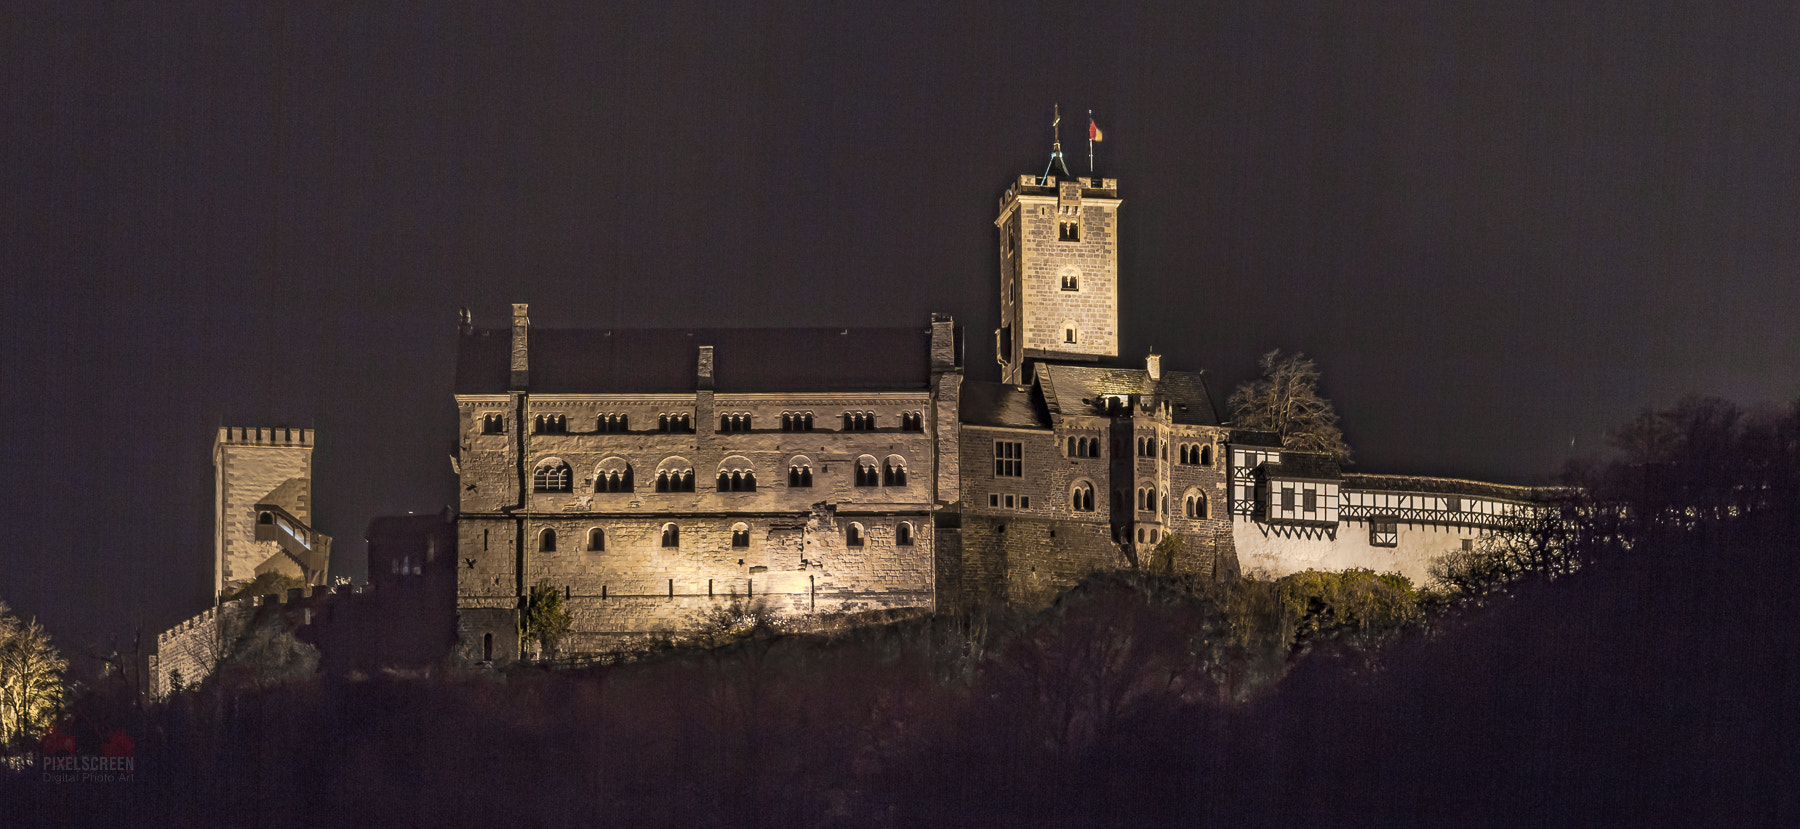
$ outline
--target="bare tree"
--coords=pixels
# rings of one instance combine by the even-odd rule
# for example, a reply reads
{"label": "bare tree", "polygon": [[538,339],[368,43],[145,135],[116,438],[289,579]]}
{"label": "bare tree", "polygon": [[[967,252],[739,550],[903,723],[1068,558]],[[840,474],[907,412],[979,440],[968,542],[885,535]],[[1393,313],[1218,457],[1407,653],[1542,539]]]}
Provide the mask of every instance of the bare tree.
{"label": "bare tree", "polygon": [[28,624],[13,616],[5,604],[0,602],[0,747],[11,745],[16,741],[32,739],[51,725],[65,700],[64,674],[68,663],[59,656],[40,626],[34,621]]}
{"label": "bare tree", "polygon": [[1352,452],[1344,441],[1337,414],[1332,404],[1318,393],[1320,374],[1315,363],[1298,353],[1283,359],[1278,349],[1264,354],[1260,360],[1262,376],[1239,386],[1229,400],[1234,426],[1241,429],[1271,432],[1279,437],[1284,449],[1326,453],[1341,464],[1348,461]]}

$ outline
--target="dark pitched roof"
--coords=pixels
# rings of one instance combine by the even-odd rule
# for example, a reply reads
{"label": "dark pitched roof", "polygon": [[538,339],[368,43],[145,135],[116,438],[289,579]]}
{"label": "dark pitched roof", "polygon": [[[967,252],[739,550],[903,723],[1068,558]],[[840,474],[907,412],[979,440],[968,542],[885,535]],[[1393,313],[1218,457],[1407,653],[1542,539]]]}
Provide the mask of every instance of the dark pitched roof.
{"label": "dark pitched roof", "polygon": [[[682,393],[696,390],[698,348],[703,345],[714,346],[714,390],[721,392],[815,392],[924,390],[930,379],[930,331],[923,326],[915,328],[622,329],[532,329],[529,333],[530,391],[540,393]],[[509,329],[483,329],[460,335],[456,383],[457,394],[505,393],[509,388],[511,333]]]}
{"label": "dark pitched roof", "polygon": [[959,420],[967,425],[1044,429],[1050,428],[1048,414],[1040,397],[1032,393],[1032,388],[1001,383],[977,381],[966,381],[961,385]]}
{"label": "dark pitched roof", "polygon": [[1273,432],[1234,429],[1230,433],[1229,442],[1236,445],[1263,447],[1280,447],[1281,443],[1278,435]]}
{"label": "dark pitched roof", "polygon": [[1204,382],[1204,372],[1164,371],[1160,380],[1153,380],[1145,369],[1111,368],[1038,363],[1035,369],[1049,410],[1064,415],[1104,414],[1106,409],[1102,398],[1109,395],[1134,395],[1153,406],[1168,402],[1174,423],[1213,426],[1219,425],[1215,409]]}
{"label": "dark pitched roof", "polygon": [[1327,455],[1318,453],[1282,451],[1279,463],[1266,463],[1261,466],[1269,477],[1312,480],[1336,480],[1342,477],[1341,468]]}
{"label": "dark pitched roof", "polygon": [[1485,497],[1522,502],[1546,498],[1554,493],[1554,489],[1488,483],[1458,479],[1397,475],[1359,474],[1344,475],[1344,486],[1351,489],[1442,494],[1455,494],[1473,497]]}

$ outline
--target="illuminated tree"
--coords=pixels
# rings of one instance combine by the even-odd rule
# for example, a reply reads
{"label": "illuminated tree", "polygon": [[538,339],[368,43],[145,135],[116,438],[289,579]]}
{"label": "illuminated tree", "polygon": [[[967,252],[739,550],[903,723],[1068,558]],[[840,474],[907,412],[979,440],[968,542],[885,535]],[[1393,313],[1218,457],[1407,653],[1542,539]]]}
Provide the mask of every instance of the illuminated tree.
{"label": "illuminated tree", "polygon": [[567,609],[562,591],[547,582],[533,587],[523,616],[521,628],[521,641],[526,642],[537,641],[544,655],[553,654],[560,639],[571,627],[572,619]]}
{"label": "illuminated tree", "polygon": [[1352,452],[1344,441],[1337,414],[1332,404],[1317,393],[1320,374],[1315,363],[1298,353],[1284,359],[1278,350],[1272,350],[1260,358],[1262,377],[1239,386],[1229,401],[1235,428],[1271,432],[1277,435],[1284,449],[1326,453],[1339,463],[1347,462]]}
{"label": "illuminated tree", "polygon": [[4,603],[0,603],[0,747],[35,738],[51,725],[65,700],[64,674],[68,663],[59,656],[42,629],[35,621],[27,624],[12,615]]}

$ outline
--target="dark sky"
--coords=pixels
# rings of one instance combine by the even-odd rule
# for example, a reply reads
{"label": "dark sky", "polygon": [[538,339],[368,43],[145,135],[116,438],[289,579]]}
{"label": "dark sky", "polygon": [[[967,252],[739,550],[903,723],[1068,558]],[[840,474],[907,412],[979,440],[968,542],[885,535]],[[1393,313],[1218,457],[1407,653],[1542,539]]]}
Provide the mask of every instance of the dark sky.
{"label": "dark sky", "polygon": [[207,605],[212,574],[210,441],[219,424],[314,426],[316,523],[336,538],[334,571],[359,576],[370,517],[439,508],[453,498],[450,379],[456,308],[470,305],[480,325],[504,324],[509,301],[530,301],[537,326],[923,325],[931,311],[952,311],[969,329],[971,377],[993,379],[989,333],[998,323],[995,199],[1012,176],[1044,169],[1052,103],[1061,103],[1073,168],[1086,171],[1082,116],[1090,107],[1105,131],[1097,171],[1121,179],[1124,346],[1134,358],[1154,345],[1171,367],[1212,369],[1225,393],[1273,346],[1316,357],[1362,469],[1539,482],[1639,407],[1702,391],[1749,403],[1800,396],[1800,7],[1792,3],[1588,4],[1428,2],[1373,4],[851,4],[672,3],[351,7],[341,4],[7,4],[0,12],[0,310],[7,316],[0,346],[0,599],[41,618],[68,648],[173,622]]}

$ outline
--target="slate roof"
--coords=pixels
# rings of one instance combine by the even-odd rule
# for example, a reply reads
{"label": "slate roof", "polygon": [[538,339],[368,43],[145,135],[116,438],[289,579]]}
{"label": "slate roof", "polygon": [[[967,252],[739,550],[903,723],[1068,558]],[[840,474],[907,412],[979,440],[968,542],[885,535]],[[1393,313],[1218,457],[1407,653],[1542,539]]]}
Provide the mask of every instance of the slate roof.
{"label": "slate roof", "polygon": [[1036,368],[1048,410],[1061,415],[1105,414],[1105,405],[1098,400],[1107,395],[1136,395],[1153,406],[1165,402],[1169,403],[1174,423],[1213,426],[1219,425],[1218,414],[1204,383],[1205,372],[1163,371],[1161,380],[1153,380],[1146,369],[1112,368],[1039,363]]}
{"label": "slate roof", "polygon": [[1279,447],[1281,443],[1278,435],[1272,432],[1248,430],[1231,430],[1228,440],[1234,445],[1265,447]]}
{"label": "slate roof", "polygon": [[[899,391],[927,390],[930,379],[930,330],[923,326],[904,328],[576,329],[532,328],[529,332],[530,391],[537,393],[690,393],[697,389],[697,351],[702,344],[714,346],[714,390],[723,393]],[[510,390],[511,329],[479,329],[459,336],[455,390],[457,394],[498,394]]]}
{"label": "slate roof", "polygon": [[961,388],[959,419],[964,425],[991,426],[1038,429],[1051,429],[1048,413],[1041,398],[1029,387],[1021,387],[1003,383],[978,381],[965,381]]}
{"label": "slate roof", "polygon": [[1531,501],[1547,497],[1554,491],[1549,489],[1488,483],[1458,479],[1398,475],[1360,474],[1344,475],[1344,487],[1348,489],[1443,494],[1454,494],[1475,497],[1485,497],[1514,501]]}

